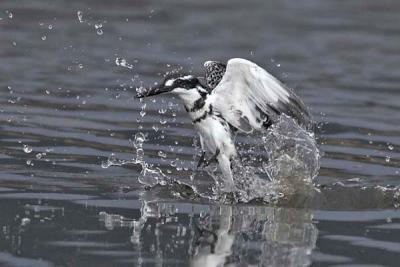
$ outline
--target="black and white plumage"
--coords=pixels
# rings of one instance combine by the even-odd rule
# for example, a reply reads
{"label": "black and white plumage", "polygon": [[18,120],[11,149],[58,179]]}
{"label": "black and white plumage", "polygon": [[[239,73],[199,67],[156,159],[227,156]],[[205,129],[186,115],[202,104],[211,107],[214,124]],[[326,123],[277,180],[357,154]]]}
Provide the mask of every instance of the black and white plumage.
{"label": "black and white plumage", "polygon": [[225,68],[224,64],[214,61],[209,61],[205,63],[207,81],[207,87],[201,84],[197,78],[191,75],[178,76],[167,76],[162,84],[145,90],[137,96],[142,97],[154,95],[166,92],[170,92],[176,94],[183,100],[185,108],[189,114],[195,127],[199,131],[202,149],[209,152],[213,155],[212,159],[216,159],[223,174],[223,190],[232,191],[235,187],[231,167],[232,160],[237,157],[237,153],[234,142],[236,132],[249,133],[266,129],[271,125],[276,122],[282,113],[292,117],[301,125],[306,128],[312,126],[312,121],[306,108],[301,99],[269,73],[254,63],[244,59],[236,58],[229,60]]}
{"label": "black and white plumage", "polygon": [[220,62],[216,61],[207,61],[203,64],[206,70],[206,83],[209,89],[213,89],[218,85],[225,73],[226,69],[226,65]]}
{"label": "black and white plumage", "polygon": [[256,64],[244,59],[235,58],[228,61],[226,72],[220,82],[212,92],[210,96],[210,101],[214,103],[215,111],[221,114],[231,125],[240,130],[247,133],[264,128],[275,122],[282,113],[294,118],[301,125],[307,128],[312,127],[312,122],[309,114],[301,99],[274,77]]}

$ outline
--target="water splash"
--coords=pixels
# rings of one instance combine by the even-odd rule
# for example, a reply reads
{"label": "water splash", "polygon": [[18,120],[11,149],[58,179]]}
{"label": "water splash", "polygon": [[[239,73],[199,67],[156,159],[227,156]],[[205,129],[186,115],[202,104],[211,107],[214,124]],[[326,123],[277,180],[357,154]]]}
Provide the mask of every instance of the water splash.
{"label": "water splash", "polygon": [[102,162],[101,167],[104,168],[108,168],[112,166],[122,166],[128,164],[137,164],[141,166],[141,171],[139,177],[138,175],[138,180],[142,185],[150,187],[154,187],[156,185],[166,185],[170,179],[158,168],[153,167],[151,164],[146,163],[144,156],[143,144],[146,139],[145,135],[140,132],[135,134],[134,139],[132,142],[134,148],[136,152],[136,156],[131,160],[124,160],[118,159],[113,152],[106,161]]}
{"label": "water splash", "polygon": [[118,160],[115,155],[114,153],[111,153],[107,159],[106,161],[102,162],[101,167],[104,168],[109,168],[111,166],[121,166],[127,163],[127,161],[122,160]]}
{"label": "water splash", "polygon": [[[160,169],[146,163],[144,157],[143,144],[146,136],[142,133],[136,133],[133,145],[136,150],[136,158],[132,161],[119,161],[112,157],[108,161],[107,167],[113,165],[121,165],[129,163],[141,164],[142,170],[138,179],[141,184],[151,187],[158,185],[169,185],[172,194],[194,199],[199,197],[224,203],[247,202],[254,200],[270,203],[275,203],[299,192],[304,196],[309,196],[317,192],[313,184],[313,178],[318,174],[320,156],[317,144],[313,134],[302,129],[292,118],[282,115],[278,122],[267,131],[257,136],[243,136],[248,143],[238,145],[240,157],[233,165],[233,169],[236,191],[227,193],[221,190],[222,180],[221,174],[217,172],[218,168],[216,164],[208,166],[205,170],[216,182],[212,189],[205,192],[197,187],[193,180],[195,172],[194,167],[190,185],[183,184],[163,174]],[[160,151],[156,154],[164,161],[167,155],[165,151]],[[171,166],[177,168],[178,158],[169,162]]]}
{"label": "water splash", "polygon": [[[248,202],[255,199],[259,199],[267,203],[276,202],[285,197],[300,191],[306,194],[315,192],[312,180],[318,173],[320,156],[317,144],[313,134],[300,127],[292,118],[282,115],[277,122],[264,133],[259,136],[254,137],[254,141],[249,144],[239,145],[239,154],[243,155],[242,160],[236,160],[233,166],[233,170],[236,189],[237,190],[228,195],[220,192],[219,187],[214,188],[215,196],[219,200],[231,202]],[[208,170],[209,174],[217,181],[222,181],[221,176],[213,170]]]}
{"label": "water splash", "polygon": [[264,166],[264,170],[272,181],[279,181],[282,183],[290,184],[295,183],[311,183],[313,179],[317,176],[320,166],[320,153],[313,133],[308,132],[302,128],[291,118],[283,115],[276,124],[275,123],[263,138],[265,141],[264,146],[268,159],[268,163]]}

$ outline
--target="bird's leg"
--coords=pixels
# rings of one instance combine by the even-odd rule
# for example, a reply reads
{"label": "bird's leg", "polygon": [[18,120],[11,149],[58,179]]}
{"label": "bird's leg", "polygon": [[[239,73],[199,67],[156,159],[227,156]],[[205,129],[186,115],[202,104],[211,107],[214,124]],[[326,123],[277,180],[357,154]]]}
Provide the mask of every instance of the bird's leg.
{"label": "bird's leg", "polygon": [[209,166],[209,164],[215,161],[217,161],[217,157],[219,156],[220,151],[217,147],[215,154],[208,159],[205,159],[205,152],[203,151],[198,163],[197,168],[199,168],[202,164],[204,167]]}
{"label": "bird's leg", "polygon": [[222,174],[223,178],[223,185],[221,189],[226,192],[230,192],[234,191],[235,187],[231,167],[231,162],[232,158],[224,154],[220,154],[218,158],[218,160]]}
{"label": "bird's leg", "polygon": [[201,167],[201,165],[206,164],[207,160],[206,162],[205,157],[206,152],[204,151],[202,151],[200,158],[197,165],[197,168]]}
{"label": "bird's leg", "polygon": [[217,148],[215,153],[212,157],[207,160],[205,160],[205,165],[203,166],[207,166],[214,161],[217,161],[217,158],[220,152],[221,151]]}
{"label": "bird's leg", "polygon": [[200,142],[201,147],[202,151],[200,158],[197,165],[197,168],[201,167],[201,165],[202,165],[206,162],[205,157],[206,153],[205,148],[204,140],[201,134],[199,134]]}

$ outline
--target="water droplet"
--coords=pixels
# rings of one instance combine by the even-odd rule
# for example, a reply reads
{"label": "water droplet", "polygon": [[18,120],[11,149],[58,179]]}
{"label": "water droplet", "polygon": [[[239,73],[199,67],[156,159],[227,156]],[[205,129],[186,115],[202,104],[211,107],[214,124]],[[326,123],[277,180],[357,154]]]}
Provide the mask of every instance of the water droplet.
{"label": "water droplet", "polygon": [[390,162],[391,158],[390,156],[386,156],[385,160],[386,162]]}
{"label": "water droplet", "polygon": [[10,19],[14,18],[13,17],[13,13],[9,11],[6,11],[6,13],[8,13],[9,20]]}
{"label": "water droplet", "polygon": [[40,38],[44,41],[47,39],[46,35],[45,35]]}
{"label": "water droplet", "polygon": [[158,113],[161,114],[165,114],[167,110],[168,109],[163,109],[163,108],[159,110]]}
{"label": "water droplet", "polygon": [[158,156],[162,158],[166,158],[167,156],[167,154],[165,152],[161,151],[159,151],[158,154]]}
{"label": "water droplet", "polygon": [[146,113],[143,109],[141,112],[140,110],[140,116],[143,117],[147,114]]}
{"label": "water droplet", "polygon": [[103,27],[102,23],[96,23],[94,26],[98,35],[102,35],[103,33],[102,27]]}
{"label": "water droplet", "polygon": [[13,46],[16,46],[18,44],[14,41],[12,42]]}
{"label": "water droplet", "polygon": [[[124,67],[130,69],[134,68],[132,67],[134,66],[130,64],[123,58],[116,58],[115,63],[118,66]],[[137,88],[137,90],[139,89],[141,88]]]}
{"label": "water droplet", "polygon": [[48,27],[49,30],[52,30],[53,29],[53,25],[49,24]]}
{"label": "water droplet", "polygon": [[167,120],[165,118],[161,118],[160,121],[161,124],[163,125],[167,123]]}
{"label": "water droplet", "polygon": [[387,217],[386,220],[387,223],[391,223],[392,222],[392,218],[391,217]]}
{"label": "water droplet", "polygon": [[171,167],[176,167],[177,165],[178,164],[174,161],[171,161],[170,164]]}
{"label": "water droplet", "polygon": [[23,151],[26,153],[31,153],[33,149],[31,149],[33,148],[28,145],[24,144],[23,147]]}
{"label": "water droplet", "polygon": [[78,66],[81,70],[83,68],[83,64],[81,63],[79,63]]}
{"label": "water droplet", "polygon": [[37,153],[39,154],[36,154],[36,159],[41,159],[43,155],[41,153]]}
{"label": "water droplet", "polygon": [[21,226],[25,226],[28,225],[31,221],[29,218],[22,218],[21,222]]}
{"label": "water droplet", "polygon": [[392,145],[388,145],[388,149],[392,151],[394,148],[394,146]]}
{"label": "water droplet", "polygon": [[79,22],[82,23],[83,21],[83,15],[82,11],[77,11],[77,14]]}
{"label": "water droplet", "polygon": [[27,160],[26,163],[28,166],[33,166],[33,164],[31,160]]}
{"label": "water droplet", "polygon": [[50,91],[46,89],[45,88],[45,92],[48,96],[50,93]]}
{"label": "water droplet", "polygon": [[155,125],[153,125],[152,128],[155,132],[158,132],[159,128]]}

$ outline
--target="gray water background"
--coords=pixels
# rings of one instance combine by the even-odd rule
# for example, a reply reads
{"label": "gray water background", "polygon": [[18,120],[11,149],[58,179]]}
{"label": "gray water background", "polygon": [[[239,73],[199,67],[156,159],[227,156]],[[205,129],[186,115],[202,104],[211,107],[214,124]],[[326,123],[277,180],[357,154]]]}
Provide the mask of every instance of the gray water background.
{"label": "gray water background", "polygon": [[[400,258],[400,214],[397,209],[400,165],[400,2],[394,1],[124,1],[30,1],[1,0],[0,5],[0,227],[0,264],[6,266],[185,266],[207,260],[214,263],[222,260],[237,266],[257,265],[298,266],[356,265],[397,266]],[[177,195],[186,188],[159,187],[146,191],[137,180],[142,166],[133,164],[101,168],[112,152],[119,159],[131,160],[136,153],[131,141],[138,132],[145,133],[147,138],[143,145],[145,161],[158,167],[170,176],[191,184],[192,170],[179,169],[194,164],[193,128],[178,100],[168,97],[156,101],[146,100],[145,116],[140,115],[144,105],[132,97],[136,86],[158,81],[164,72],[177,68],[202,74],[202,62],[210,59],[225,60],[234,57],[243,57],[258,63],[295,90],[310,108],[315,119],[323,123],[316,133],[323,155],[319,174],[315,181],[322,193],[310,201],[301,198],[280,207],[256,204],[226,205]],[[227,252],[217,250],[212,232],[234,240]],[[211,187],[212,178],[198,170],[193,179],[198,186]],[[126,59],[134,68],[124,68],[115,64],[116,57]],[[78,20],[77,11],[82,11],[82,22]],[[228,234],[220,234],[225,227]]]}

